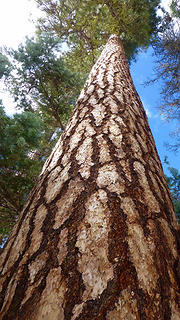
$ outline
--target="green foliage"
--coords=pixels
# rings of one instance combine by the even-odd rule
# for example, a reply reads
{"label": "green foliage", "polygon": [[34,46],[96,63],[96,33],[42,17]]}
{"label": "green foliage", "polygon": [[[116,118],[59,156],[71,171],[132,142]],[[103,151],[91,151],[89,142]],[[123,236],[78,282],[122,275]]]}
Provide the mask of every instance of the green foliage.
{"label": "green foliage", "polygon": [[11,71],[11,64],[7,57],[0,51],[0,80],[3,76],[7,77]]}
{"label": "green foliage", "polygon": [[168,164],[168,171],[170,172],[170,176],[166,176],[166,179],[168,186],[169,187],[172,199],[174,205],[178,220],[178,221],[180,225],[180,174],[176,168],[170,167],[169,161],[168,161],[166,156],[164,162],[167,166]]}
{"label": "green foliage", "polygon": [[171,10],[171,13],[173,17],[180,18],[180,4],[178,0],[173,0],[170,6]]}
{"label": "green foliage", "polygon": [[[153,81],[159,80],[160,78],[162,85],[161,94],[161,98],[160,111],[167,120],[175,119],[180,123],[180,25],[176,20],[176,25],[174,25],[174,21],[172,20],[165,29],[163,28],[162,32],[157,35],[154,41],[153,46],[155,54],[156,60],[156,64],[155,73],[156,77]],[[180,131],[178,130],[172,134],[176,141],[176,143],[169,148],[176,150],[180,147]]]}
{"label": "green foliage", "polygon": [[1,104],[0,109],[0,128],[1,126],[0,135],[0,192],[1,196],[0,203],[0,233],[2,237],[8,234],[12,227],[21,209],[41,170],[42,166],[54,144],[56,139],[52,139],[52,135],[55,130],[51,131],[45,124],[40,116],[34,112],[25,111],[20,114],[16,114],[11,118],[6,115]]}
{"label": "green foliage", "polygon": [[123,0],[119,1],[115,0],[66,0],[62,1],[58,0],[36,0],[41,10],[46,13],[46,18],[40,19],[39,24],[41,30],[47,30],[53,32],[69,44],[70,50],[68,56],[71,66],[76,65],[80,70],[89,71],[90,67],[94,64],[103,46],[111,34],[114,33],[118,34],[121,38],[124,44],[126,54],[129,60],[133,58],[139,46],[143,47],[148,45],[151,37],[156,31],[158,20],[156,16],[156,9],[160,1],[138,0]]}
{"label": "green foliage", "polygon": [[66,123],[70,115],[80,90],[80,85],[81,83],[77,74],[70,72],[65,65],[62,57],[60,56],[61,44],[58,39],[47,34],[43,34],[36,39],[26,39],[25,45],[20,45],[17,50],[8,49],[7,53],[10,57],[14,68],[6,81],[18,107],[24,110],[29,111],[37,110],[42,113],[45,119],[55,127],[59,127],[63,130]]}
{"label": "green foliage", "polygon": [[159,36],[157,38],[154,44],[154,48],[157,59],[157,66],[156,71],[157,79],[163,79],[163,86],[161,94],[163,99],[163,103],[161,107],[162,112],[166,115],[167,118],[175,118],[180,119],[180,110],[179,112],[180,104],[180,84],[179,80],[180,68],[180,25],[177,24],[175,29],[173,24],[170,24],[166,30]]}

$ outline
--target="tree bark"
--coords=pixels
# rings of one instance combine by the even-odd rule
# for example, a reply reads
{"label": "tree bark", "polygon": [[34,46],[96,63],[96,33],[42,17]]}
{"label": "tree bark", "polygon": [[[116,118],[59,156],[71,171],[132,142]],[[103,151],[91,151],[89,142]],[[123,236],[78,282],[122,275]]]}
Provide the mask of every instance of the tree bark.
{"label": "tree bark", "polygon": [[111,36],[100,57],[92,69],[69,123],[45,165],[36,186],[33,190],[23,210],[8,242],[1,256],[1,272],[0,289],[1,307],[0,320],[75,320],[158,319],[180,319],[180,312],[178,308],[178,225],[161,165],[143,106],[133,84],[122,45],[117,36]]}

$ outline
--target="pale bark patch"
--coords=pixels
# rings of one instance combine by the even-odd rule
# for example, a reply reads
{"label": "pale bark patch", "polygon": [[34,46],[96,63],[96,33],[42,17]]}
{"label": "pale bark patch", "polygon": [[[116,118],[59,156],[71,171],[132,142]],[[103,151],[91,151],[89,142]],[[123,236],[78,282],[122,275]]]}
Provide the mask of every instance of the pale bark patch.
{"label": "pale bark patch", "polygon": [[104,118],[106,114],[106,109],[104,105],[95,105],[95,107],[94,107],[92,112],[95,122],[96,126],[100,126],[101,125]]}
{"label": "pale bark patch", "polygon": [[141,186],[144,190],[144,194],[145,200],[150,212],[154,211],[155,212],[160,212],[160,210],[159,205],[157,201],[153,195],[152,191],[151,190],[146,176],[144,166],[139,162],[135,161],[133,165],[135,169],[139,176],[139,182]]}
{"label": "pale bark patch", "polygon": [[[2,319],[4,314],[6,314],[6,312],[8,309],[11,303],[11,297],[13,297],[18,283],[19,277],[20,276],[14,275],[9,283],[6,293],[3,303],[2,309],[0,309],[4,311],[1,312],[0,310],[0,319]],[[0,288],[2,291],[1,285]]]}
{"label": "pale bark patch", "polygon": [[65,283],[62,279],[61,272],[61,268],[59,267],[60,268],[55,268],[50,271],[46,280],[46,287],[41,296],[40,302],[39,302],[33,317],[34,320],[48,320],[53,319],[60,320],[64,320],[64,315],[63,304],[66,287]]}
{"label": "pale bark patch", "polygon": [[111,113],[116,114],[118,113],[119,109],[118,105],[117,104],[111,96],[109,96],[104,99],[104,103],[109,107],[110,105]]}
{"label": "pale bark patch", "polygon": [[21,229],[20,229],[18,234],[15,239],[11,250],[12,250],[8,260],[7,261],[2,271],[2,274],[0,275],[4,275],[12,266],[18,258],[19,256],[23,251],[25,247],[26,243],[27,227],[27,226],[29,223],[29,222],[31,215],[30,215],[23,221],[22,225]]}
{"label": "pale bark patch", "polygon": [[81,122],[77,127],[74,134],[73,135],[70,140],[69,144],[69,148],[67,153],[63,156],[62,161],[61,161],[64,166],[69,160],[71,156],[71,151],[72,153],[73,149],[77,147],[82,138],[83,133],[85,133],[86,136],[92,136],[95,132],[90,123],[89,119],[85,119],[81,121]]}
{"label": "pale bark patch", "polygon": [[[130,181],[132,180],[130,167],[129,166],[128,160],[123,160],[125,159],[121,160],[120,159],[120,163],[123,169],[123,171],[125,174],[127,179]],[[120,156],[118,153],[118,157],[120,158]]]}
{"label": "pale bark patch", "polygon": [[60,198],[61,199],[56,202],[56,205],[58,209],[56,213],[55,220],[55,224],[54,222],[53,228],[56,229],[58,228],[67,220],[71,213],[73,202],[75,202],[77,198],[80,194],[84,188],[83,184],[79,177],[78,176],[75,180],[71,180],[69,184],[68,189],[65,195]]}
{"label": "pale bark patch", "polygon": [[[123,100],[122,93],[119,93],[122,91],[115,91],[114,94],[115,97],[117,98],[121,105],[123,105]],[[118,105],[118,109],[119,111],[119,107]]]}
{"label": "pale bark patch", "polygon": [[110,119],[109,124],[109,130],[111,134],[109,135],[112,136],[110,135],[115,136],[119,136],[120,134],[122,140],[122,136],[121,131],[119,127],[116,122],[112,119]]}
{"label": "pale bark patch", "polygon": [[94,92],[95,88],[95,87],[92,83],[88,88],[86,92],[86,94],[90,95]]}
{"label": "pale bark patch", "polygon": [[78,118],[78,112],[79,114],[77,107],[74,111],[73,117],[72,117],[70,121],[67,125],[66,129],[64,133],[65,133],[66,137],[70,136],[71,134],[72,129],[76,126],[79,119]]}
{"label": "pale bark patch", "polygon": [[[179,298],[180,301],[180,294],[177,293],[177,297],[176,294],[174,291],[175,290],[171,288],[171,299],[170,303],[171,307],[171,320],[178,320],[180,319],[179,315],[180,317],[180,313],[179,308],[177,303],[175,303],[176,300],[177,302]],[[174,276],[173,279],[174,281]]]}
{"label": "pale bark patch", "polygon": [[76,318],[81,314],[83,307],[85,303],[85,302],[82,303],[78,305],[75,305],[73,309],[73,315],[71,319],[72,320],[78,319]]}
{"label": "pale bark patch", "polygon": [[147,240],[148,240],[148,246],[152,253],[152,255],[154,251],[155,253],[156,247],[156,242],[155,244],[156,235],[157,229],[156,231],[156,226],[154,220],[150,219],[148,219],[147,224],[147,228],[149,229],[150,233]]}
{"label": "pale bark patch", "polygon": [[85,119],[82,124],[77,127],[74,135],[71,137],[69,145],[69,152],[71,152],[76,146],[77,148],[78,143],[80,142],[84,131],[84,126],[83,126]]}
{"label": "pale bark patch", "polygon": [[46,261],[48,256],[47,253],[42,253],[42,254],[38,256],[36,260],[34,261],[28,266],[30,278],[29,279],[29,285],[25,293],[25,295],[23,300],[21,303],[21,307],[25,304],[27,300],[31,297],[33,292],[38,285],[39,285],[41,281],[43,276],[41,276],[34,284],[35,277],[39,270],[40,271],[42,269],[45,264]]}
{"label": "pale bark patch", "polygon": [[66,166],[69,161],[70,161],[72,152],[78,145],[82,138],[82,134],[83,136],[84,132],[86,137],[92,136],[95,132],[91,125],[90,126],[89,119],[84,119],[76,129],[75,133],[74,134],[71,138],[70,140],[68,152],[65,153],[61,161],[62,165],[65,166]]}
{"label": "pale bark patch", "polygon": [[47,201],[47,202],[51,202],[54,199],[61,189],[64,183],[68,180],[69,176],[68,172],[71,166],[71,162],[70,164],[69,162],[63,170],[59,167],[58,167],[52,171],[50,176],[48,180],[48,183],[45,196]]}
{"label": "pale bark patch", "polygon": [[100,99],[104,97],[104,90],[103,90],[100,88],[98,88],[96,92],[97,92],[99,100]]}
{"label": "pale bark patch", "polygon": [[111,85],[112,85],[114,89],[114,72],[111,72],[110,69],[107,75],[108,86]]}
{"label": "pale bark patch", "polygon": [[97,135],[98,145],[100,149],[99,154],[99,160],[101,164],[103,164],[107,162],[110,162],[111,160],[109,149],[105,139],[104,139],[102,135],[99,135],[98,137]]}
{"label": "pale bark patch", "polygon": [[149,175],[153,184],[153,188],[157,194],[160,199],[161,197],[161,192],[157,182],[157,179],[155,179],[155,175],[153,175],[151,171],[149,171]]}
{"label": "pale bark patch", "polygon": [[95,106],[99,103],[98,102],[95,96],[92,95],[88,101],[90,105]]}
{"label": "pale bark patch", "polygon": [[102,69],[104,68],[100,69],[100,70],[97,77],[97,81],[100,88],[104,89],[106,85],[104,80],[105,70]]}
{"label": "pale bark patch", "polygon": [[42,175],[45,171],[47,168],[49,172],[50,171],[56,166],[60,156],[61,156],[62,152],[62,141],[63,140],[59,139],[55,146],[55,147],[52,152],[48,159],[46,161],[43,166],[42,171],[40,175]]}
{"label": "pale bark patch", "polygon": [[[43,274],[35,283],[31,284],[30,283],[25,293],[24,299],[23,299],[21,303],[21,307],[23,307],[23,306],[30,297],[31,299],[34,290],[36,289],[34,288],[37,288],[41,282],[43,277]],[[34,320],[34,318],[32,319]],[[30,320],[29,318],[28,320]]]}
{"label": "pale bark patch", "polygon": [[134,292],[127,288],[122,291],[118,301],[119,302],[115,303],[115,308],[107,314],[106,319],[107,320],[139,320],[137,304],[137,300],[134,297]]}
{"label": "pale bark patch", "polygon": [[87,113],[89,109],[88,108],[84,106],[82,110],[79,115],[79,119],[83,119],[84,117]]}
{"label": "pale bark patch", "polygon": [[142,287],[145,292],[147,291],[150,295],[152,294],[156,287],[158,277],[157,270],[156,270],[153,258],[152,253],[148,245],[148,243],[144,235],[143,230],[140,225],[136,224],[131,224],[133,225],[128,224],[128,242],[130,254],[131,259],[136,269],[137,274],[139,282],[139,286]]}
{"label": "pale bark patch", "polygon": [[90,124],[88,123],[86,127],[85,136],[87,137],[92,136],[96,134],[96,132]]}
{"label": "pale bark patch", "polygon": [[[37,281],[34,283],[33,283],[35,279],[36,274],[41,270],[42,270],[47,260],[48,256],[47,252],[43,252],[42,254],[37,257],[35,261],[34,261],[28,266],[29,270],[30,277],[30,281],[32,285],[29,285],[24,298],[21,305],[23,306],[23,305],[31,296],[34,289],[38,286],[42,279],[42,277]],[[67,248],[66,243],[67,245],[67,240],[68,230],[66,229],[64,229],[61,231],[60,238],[58,245],[59,251],[57,255],[57,260],[58,258],[59,265],[61,265],[63,261],[66,256],[67,252]]]}
{"label": "pale bark patch", "polygon": [[121,148],[122,144],[122,136],[121,131],[116,123],[112,120],[110,120],[109,124],[108,122],[109,130],[109,137],[113,143],[114,145],[117,149]]}
{"label": "pale bark patch", "polygon": [[171,250],[171,252],[176,260],[177,256],[177,254],[176,241],[169,227],[169,225],[165,219],[161,218],[159,220],[161,224],[161,228],[162,227],[164,232],[163,232],[166,236],[166,240],[168,244],[168,247],[170,247],[166,249]]}
{"label": "pale bark patch", "polygon": [[42,231],[41,233],[41,228],[43,224],[44,219],[45,219],[47,214],[47,210],[45,206],[43,205],[41,205],[37,210],[37,212],[35,217],[34,224],[35,227],[32,233],[31,239],[31,243],[30,247],[28,251],[28,255],[29,254],[36,252],[39,249],[43,235]]}
{"label": "pale bark patch", "polygon": [[125,128],[126,126],[123,120],[120,116],[113,115],[112,114],[111,119],[115,119],[117,123],[118,121],[119,125]]}
{"label": "pale bark patch", "polygon": [[76,160],[77,160],[80,167],[79,171],[81,175],[84,179],[88,179],[90,175],[90,170],[92,165],[94,164],[91,159],[93,150],[92,145],[92,138],[88,138],[90,137],[86,138],[79,148],[76,155]]}
{"label": "pale bark patch", "polygon": [[43,267],[45,264],[48,257],[48,254],[45,252],[42,253],[42,254],[37,257],[35,261],[34,261],[28,266],[29,272],[30,277],[29,278],[31,283],[33,283],[36,275]]}
{"label": "pale bark patch", "polygon": [[138,141],[140,145],[143,149],[143,150],[146,154],[148,151],[148,150],[147,146],[145,142],[141,137],[140,135],[136,133],[136,138]]}
{"label": "pale bark patch", "polygon": [[131,147],[134,154],[134,157],[141,160],[144,164],[145,163],[142,159],[142,152],[140,146],[138,142],[135,138],[134,136],[130,135],[130,138],[129,136],[131,143]]}
{"label": "pale bark patch", "polygon": [[126,198],[122,199],[121,207],[127,216],[128,236],[128,242],[130,254],[131,259],[136,269],[139,282],[140,286],[146,291],[150,294],[152,293],[156,286],[156,282],[158,277],[153,258],[155,247],[151,234],[148,238],[148,240],[145,238],[142,227],[139,225],[139,221],[140,217],[131,198]]}
{"label": "pale bark patch", "polygon": [[108,216],[107,211],[109,211],[107,204],[107,197],[105,200],[105,193],[103,192],[100,194],[97,192],[89,198],[86,204],[86,211],[85,218],[83,222],[80,226],[78,231],[78,235],[76,245],[79,249],[81,255],[79,258],[78,268],[81,273],[86,289],[83,294],[83,301],[87,301],[89,299],[94,299],[98,297],[103,291],[107,286],[108,281],[113,278],[113,267],[110,263],[108,259],[108,233],[110,229]]}
{"label": "pale bark patch", "polygon": [[107,187],[109,191],[114,192],[115,192],[119,195],[124,192],[124,181],[121,179],[120,178],[118,173],[116,169],[116,166],[112,163],[108,164],[107,164],[100,168],[99,171],[97,179],[97,184],[100,188],[105,187]]}
{"label": "pale bark patch", "polygon": [[139,216],[138,212],[135,207],[134,203],[132,199],[128,197],[126,197],[121,199],[121,207],[123,211],[123,212],[127,214],[127,219],[130,224],[134,223],[138,223],[139,221]]}
{"label": "pale bark patch", "polygon": [[[81,91],[77,101],[77,103],[84,98],[85,94],[85,92],[84,87]],[[86,85],[86,84],[85,83],[85,85]]]}
{"label": "pale bark patch", "polygon": [[116,154],[115,152],[116,157],[120,159],[125,158],[125,154],[122,149],[122,147],[121,149],[119,145],[119,149],[116,149]]}
{"label": "pale bark patch", "polygon": [[60,266],[65,258],[67,254],[67,249],[68,233],[68,229],[66,228],[62,230],[60,234],[60,239],[58,243],[58,247],[59,251],[57,256],[59,265]]}
{"label": "pale bark patch", "polygon": [[[128,113],[130,117],[128,118],[131,118],[131,123],[137,119],[137,116],[141,117],[141,113],[139,109],[139,106],[136,105],[136,103],[133,103],[133,105],[129,105],[128,108]],[[128,102],[130,103],[133,101],[131,100]]]}

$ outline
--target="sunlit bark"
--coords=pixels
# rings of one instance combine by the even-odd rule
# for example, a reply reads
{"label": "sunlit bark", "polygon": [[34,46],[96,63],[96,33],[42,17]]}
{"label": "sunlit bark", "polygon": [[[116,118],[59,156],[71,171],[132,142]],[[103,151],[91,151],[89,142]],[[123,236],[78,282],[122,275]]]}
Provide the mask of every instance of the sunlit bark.
{"label": "sunlit bark", "polygon": [[1,276],[0,285],[2,309],[0,319],[5,320],[88,320],[145,319],[175,320],[180,318],[178,307],[178,267],[177,238],[178,226],[163,172],[144,109],[132,82],[122,45],[116,36],[112,36],[92,70],[81,94],[69,123],[44,167],[38,182],[25,207],[1,256]]}

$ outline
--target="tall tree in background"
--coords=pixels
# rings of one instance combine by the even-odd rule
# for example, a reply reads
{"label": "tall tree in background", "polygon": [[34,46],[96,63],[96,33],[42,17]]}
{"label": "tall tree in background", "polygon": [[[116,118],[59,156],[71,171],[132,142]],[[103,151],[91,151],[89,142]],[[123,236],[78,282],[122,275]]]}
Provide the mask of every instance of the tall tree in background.
{"label": "tall tree in background", "polygon": [[132,59],[137,51],[138,46],[144,47],[148,45],[151,37],[157,30],[158,19],[156,15],[156,10],[160,2],[159,0],[130,0],[126,1],[108,0],[62,0],[35,0],[40,8],[47,16],[39,20],[39,25],[41,30],[47,30],[55,34],[68,43],[70,50],[67,55],[67,60],[71,66],[80,72],[84,71],[89,72],[96,59],[110,35],[113,33],[119,34],[123,42],[128,60]]}
{"label": "tall tree in background", "polygon": [[7,58],[11,59],[12,71],[8,77],[7,84],[10,91],[15,100],[17,107],[26,111],[33,111],[38,110],[47,122],[54,126],[54,128],[59,128],[63,130],[68,118],[69,118],[78,95],[80,91],[81,82],[77,74],[69,71],[62,58],[61,53],[61,41],[55,37],[45,33],[34,39],[28,39],[27,37],[25,44],[19,45],[18,50],[11,49],[7,50]]}
{"label": "tall tree in background", "polygon": [[55,140],[48,141],[48,137],[54,133],[44,122],[42,118],[35,113],[25,111],[20,114],[16,114],[10,117],[6,115],[2,105],[0,105],[0,125],[1,129],[0,134],[0,195],[1,193],[0,202],[0,242],[5,240],[5,239],[11,230],[26,200],[28,195],[32,188],[42,168],[43,164],[49,155]]}
{"label": "tall tree in background", "polygon": [[168,170],[170,174],[170,175],[166,176],[167,183],[171,194],[171,196],[175,209],[179,224],[180,224],[180,174],[176,168],[170,167],[170,164],[167,157],[165,157],[164,162],[167,166],[168,164]]}
{"label": "tall tree in background", "polygon": [[[165,13],[162,25],[155,37],[153,43],[153,47],[155,54],[157,67],[155,69],[155,80],[161,80],[162,86],[161,95],[160,110],[164,117],[168,120],[176,119],[180,124],[180,26],[178,2],[175,0],[171,4],[171,15]],[[175,150],[178,150],[180,146],[180,129],[177,129],[173,134],[174,139],[175,137],[176,143],[170,147]]]}
{"label": "tall tree in background", "polygon": [[143,107],[132,82],[122,45],[117,36],[112,36],[92,70],[81,94],[69,123],[44,167],[37,184],[23,210],[8,242],[1,256],[1,319],[39,320],[43,319],[86,320],[137,319],[159,320],[170,319],[179,319],[180,315],[178,308],[178,247],[177,222],[161,165]]}
{"label": "tall tree in background", "polygon": [[65,64],[61,55],[61,42],[57,37],[53,37],[46,33],[39,36],[35,39],[26,39],[25,44],[20,44],[17,50],[7,49],[0,53],[0,78],[2,78],[14,99],[18,109],[21,109],[22,113],[9,117],[6,115],[2,106],[0,106],[0,125],[1,129],[0,136],[0,191],[1,195],[0,204],[0,242],[5,240],[16,220],[28,195],[41,171],[43,163],[49,155],[65,125],[71,113],[80,90],[81,82],[77,73],[71,73]]}
{"label": "tall tree in background", "polygon": [[11,70],[11,65],[8,59],[2,52],[2,50],[0,50],[0,79],[5,76],[6,77],[8,76]]}

